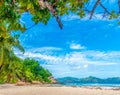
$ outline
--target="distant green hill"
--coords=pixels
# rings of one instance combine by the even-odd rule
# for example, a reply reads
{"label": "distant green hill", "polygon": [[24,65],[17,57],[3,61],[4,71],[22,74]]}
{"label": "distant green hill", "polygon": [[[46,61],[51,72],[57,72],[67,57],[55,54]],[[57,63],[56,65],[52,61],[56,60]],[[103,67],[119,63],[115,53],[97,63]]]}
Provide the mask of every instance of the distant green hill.
{"label": "distant green hill", "polygon": [[69,83],[100,83],[103,84],[101,83],[111,84],[115,83],[116,84],[120,84],[120,77],[116,77],[103,79],[98,78],[91,76],[88,77],[79,79],[80,78],[66,77],[62,78],[58,78],[57,81],[64,84]]}

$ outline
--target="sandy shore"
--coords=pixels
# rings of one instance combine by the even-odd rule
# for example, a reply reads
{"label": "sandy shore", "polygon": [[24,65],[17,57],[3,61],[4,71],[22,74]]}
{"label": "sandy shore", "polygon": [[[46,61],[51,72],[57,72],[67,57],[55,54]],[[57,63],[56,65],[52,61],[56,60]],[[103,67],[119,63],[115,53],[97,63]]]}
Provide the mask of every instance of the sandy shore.
{"label": "sandy shore", "polygon": [[3,85],[5,86],[0,86],[0,95],[120,95],[120,90],[107,90],[101,89],[103,90],[99,89],[91,89],[87,88],[73,87],[50,87],[42,86],[44,87],[40,86],[35,85],[37,86],[20,86],[6,85],[7,86]]}

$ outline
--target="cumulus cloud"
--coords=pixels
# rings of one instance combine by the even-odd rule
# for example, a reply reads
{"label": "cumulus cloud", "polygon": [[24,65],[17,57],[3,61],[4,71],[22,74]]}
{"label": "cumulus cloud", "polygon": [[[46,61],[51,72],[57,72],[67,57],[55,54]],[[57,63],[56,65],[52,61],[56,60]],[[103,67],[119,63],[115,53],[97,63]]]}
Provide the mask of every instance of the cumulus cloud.
{"label": "cumulus cloud", "polygon": [[70,49],[76,49],[77,50],[82,49],[86,49],[86,47],[81,45],[82,44],[72,43],[70,45]]}
{"label": "cumulus cloud", "polygon": [[39,51],[39,48],[31,51],[29,50],[26,51],[25,54],[21,54],[18,52],[16,52],[16,56],[17,55],[23,58],[24,58],[28,57],[36,59],[41,62],[41,60],[44,61],[42,65],[43,66],[50,70],[56,77],[60,77],[60,74],[62,78],[63,77],[67,75],[72,75],[72,74],[77,76],[77,73],[79,76],[79,72],[84,72],[86,71],[84,70],[88,70],[88,71],[85,72],[89,73],[90,72],[94,70],[93,69],[90,71],[89,70],[90,68],[91,66],[95,67],[99,68],[97,67],[103,67],[101,66],[107,67],[111,66],[112,67],[118,65],[120,62],[120,51],[102,52],[104,51],[100,52],[102,51],[89,50],[77,51],[72,51],[68,53],[64,54],[61,54],[57,55],[53,53],[55,52],[51,50],[61,50],[61,49],[53,47],[54,48],[49,48],[46,47],[42,49],[45,50],[50,50],[47,52],[53,52],[51,53],[47,53],[47,54],[43,52],[38,52],[37,53],[37,49]]}
{"label": "cumulus cloud", "polygon": [[40,48],[34,48],[28,50],[30,51],[35,52],[39,52],[52,51],[61,51],[62,49],[63,48],[53,47],[42,47]]}
{"label": "cumulus cloud", "polygon": [[[27,57],[39,59],[42,59],[48,62],[48,64],[62,64],[75,65],[73,66],[78,65],[84,65],[83,67],[87,68],[88,66],[88,64],[97,65],[111,65],[118,64],[120,61],[120,52],[114,52],[116,51],[111,52],[107,52],[93,51],[88,50],[75,52],[76,51],[68,53],[64,55],[60,55],[50,54],[52,53],[46,54],[37,52],[37,53],[33,51],[26,51],[26,53],[25,54],[21,54],[17,53],[16,54],[23,57]],[[50,52],[52,52],[51,50]]]}

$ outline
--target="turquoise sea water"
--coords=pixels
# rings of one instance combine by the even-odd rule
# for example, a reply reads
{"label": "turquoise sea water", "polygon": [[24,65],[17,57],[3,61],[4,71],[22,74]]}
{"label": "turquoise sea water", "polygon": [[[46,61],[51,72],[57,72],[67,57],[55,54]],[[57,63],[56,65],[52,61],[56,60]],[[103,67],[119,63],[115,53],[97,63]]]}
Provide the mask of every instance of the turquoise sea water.
{"label": "turquoise sea water", "polygon": [[90,83],[83,84],[79,83],[66,83],[65,86],[70,86],[83,87],[95,87],[108,88],[119,88],[120,90],[120,84],[104,84]]}

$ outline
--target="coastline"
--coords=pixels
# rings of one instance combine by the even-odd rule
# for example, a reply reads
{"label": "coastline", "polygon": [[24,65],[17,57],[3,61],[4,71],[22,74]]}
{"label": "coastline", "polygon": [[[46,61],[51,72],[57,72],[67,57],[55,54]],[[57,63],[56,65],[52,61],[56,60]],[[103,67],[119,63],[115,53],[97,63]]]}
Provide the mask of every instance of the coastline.
{"label": "coastline", "polygon": [[0,95],[120,95],[120,89],[106,89],[99,87],[86,87],[70,86],[58,85],[50,84],[34,85],[27,85],[21,86],[17,86],[14,84],[2,84],[4,85],[0,85]]}

